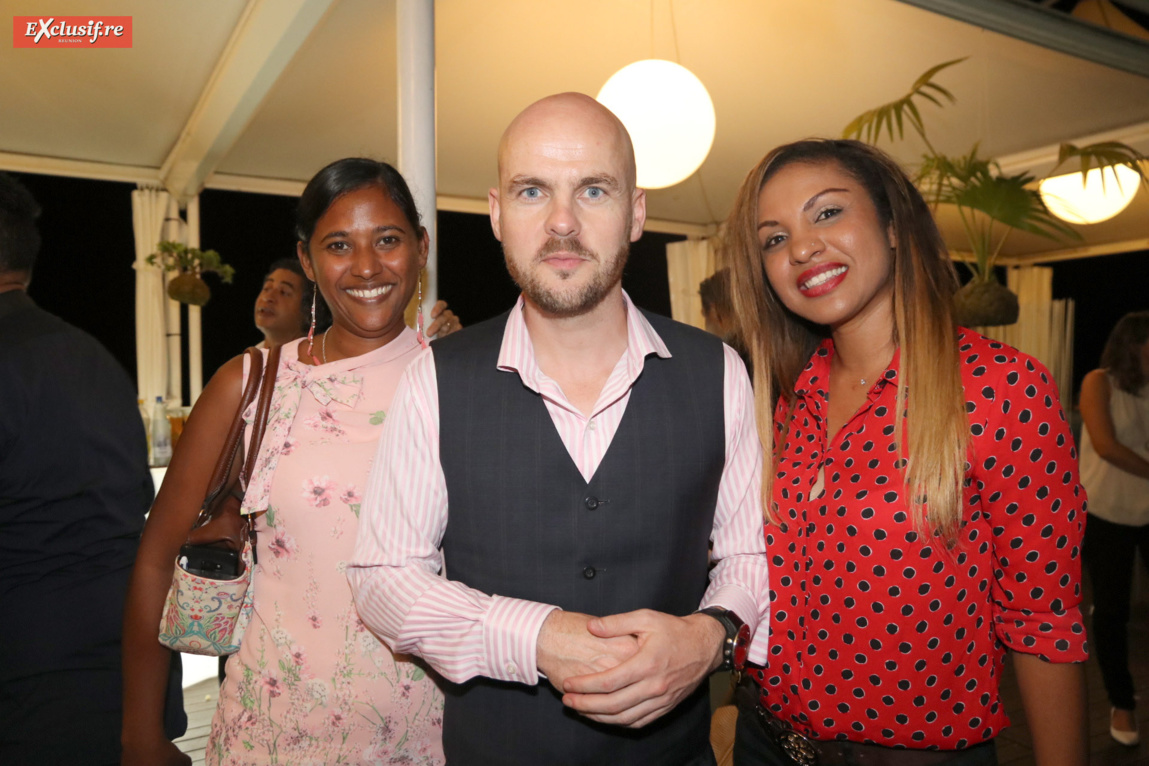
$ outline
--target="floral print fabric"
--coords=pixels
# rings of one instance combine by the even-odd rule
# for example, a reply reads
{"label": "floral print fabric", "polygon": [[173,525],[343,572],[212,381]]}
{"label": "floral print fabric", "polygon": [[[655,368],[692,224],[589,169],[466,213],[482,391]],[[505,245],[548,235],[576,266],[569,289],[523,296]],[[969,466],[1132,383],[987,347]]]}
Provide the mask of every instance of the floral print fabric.
{"label": "floral print fabric", "polygon": [[363,356],[314,367],[299,362],[297,342],[284,346],[265,437],[243,505],[245,512],[257,514],[257,562],[253,573],[254,613],[237,654],[230,657],[207,749],[207,763],[227,766],[341,764],[441,764],[442,697],[425,668],[407,657],[394,655],[360,622],[344,572],[354,546],[363,489],[392,396],[405,366],[421,350],[413,332],[407,330],[392,343]]}

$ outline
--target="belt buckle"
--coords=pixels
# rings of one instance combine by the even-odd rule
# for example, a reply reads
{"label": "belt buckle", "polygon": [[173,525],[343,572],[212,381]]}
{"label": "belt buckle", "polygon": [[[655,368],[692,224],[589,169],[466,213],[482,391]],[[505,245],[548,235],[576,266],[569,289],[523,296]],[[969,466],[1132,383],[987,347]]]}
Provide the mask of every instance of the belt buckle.
{"label": "belt buckle", "polygon": [[813,742],[779,719],[774,717],[768,713],[764,706],[759,703],[755,709],[768,735],[797,766],[817,766],[818,758],[818,752]]}
{"label": "belt buckle", "polygon": [[779,744],[784,753],[799,766],[817,766],[817,752],[812,743],[805,737],[792,729],[779,734]]}

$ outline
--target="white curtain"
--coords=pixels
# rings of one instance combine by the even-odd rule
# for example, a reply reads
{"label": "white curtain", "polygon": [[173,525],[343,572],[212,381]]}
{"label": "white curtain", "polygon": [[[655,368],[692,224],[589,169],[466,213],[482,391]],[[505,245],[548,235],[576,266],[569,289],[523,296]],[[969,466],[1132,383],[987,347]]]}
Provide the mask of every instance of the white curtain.
{"label": "white curtain", "polygon": [[673,319],[705,330],[705,324],[698,290],[700,282],[715,272],[716,258],[713,239],[702,239],[669,243],[666,248],[669,286]]}
{"label": "white curtain", "polygon": [[132,192],[133,221],[136,255],[134,266],[136,273],[136,350],[138,397],[151,404],[157,396],[166,396],[168,366],[165,312],[168,299],[165,292],[164,276],[160,267],[147,264],[145,259],[154,252],[161,238],[171,198],[167,191],[150,188],[141,188]]}
{"label": "white curtain", "polygon": [[1073,350],[1075,305],[1072,299],[1052,300],[1053,269],[1046,267],[1031,266],[1010,268],[1007,272],[1007,286],[1019,297],[1019,321],[1013,325],[977,328],[984,334],[1004,342],[1038,359],[1049,369],[1060,392],[1063,409],[1068,413],[1072,410]]}

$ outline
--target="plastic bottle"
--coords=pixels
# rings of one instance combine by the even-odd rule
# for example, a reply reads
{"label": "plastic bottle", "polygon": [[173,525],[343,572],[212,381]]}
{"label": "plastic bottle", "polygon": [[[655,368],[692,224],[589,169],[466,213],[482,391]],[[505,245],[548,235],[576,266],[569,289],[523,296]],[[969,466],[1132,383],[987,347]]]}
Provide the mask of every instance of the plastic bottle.
{"label": "plastic bottle", "polygon": [[139,412],[141,416],[146,437],[147,449],[147,456],[148,464],[151,465],[152,457],[152,437],[150,423],[151,420],[145,400],[141,398],[137,400]]}
{"label": "plastic bottle", "polygon": [[152,465],[157,467],[169,465],[172,454],[171,428],[168,419],[163,397],[157,395],[151,418],[152,452]]}

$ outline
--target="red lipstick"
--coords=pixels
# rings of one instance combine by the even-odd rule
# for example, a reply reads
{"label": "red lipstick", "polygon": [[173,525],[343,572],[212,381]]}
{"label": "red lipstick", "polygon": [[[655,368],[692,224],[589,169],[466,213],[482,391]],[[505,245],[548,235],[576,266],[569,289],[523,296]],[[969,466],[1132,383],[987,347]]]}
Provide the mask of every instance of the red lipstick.
{"label": "red lipstick", "polygon": [[802,294],[807,297],[817,297],[825,294],[836,288],[845,279],[849,267],[839,263],[826,263],[803,271],[797,278],[797,287]]}

